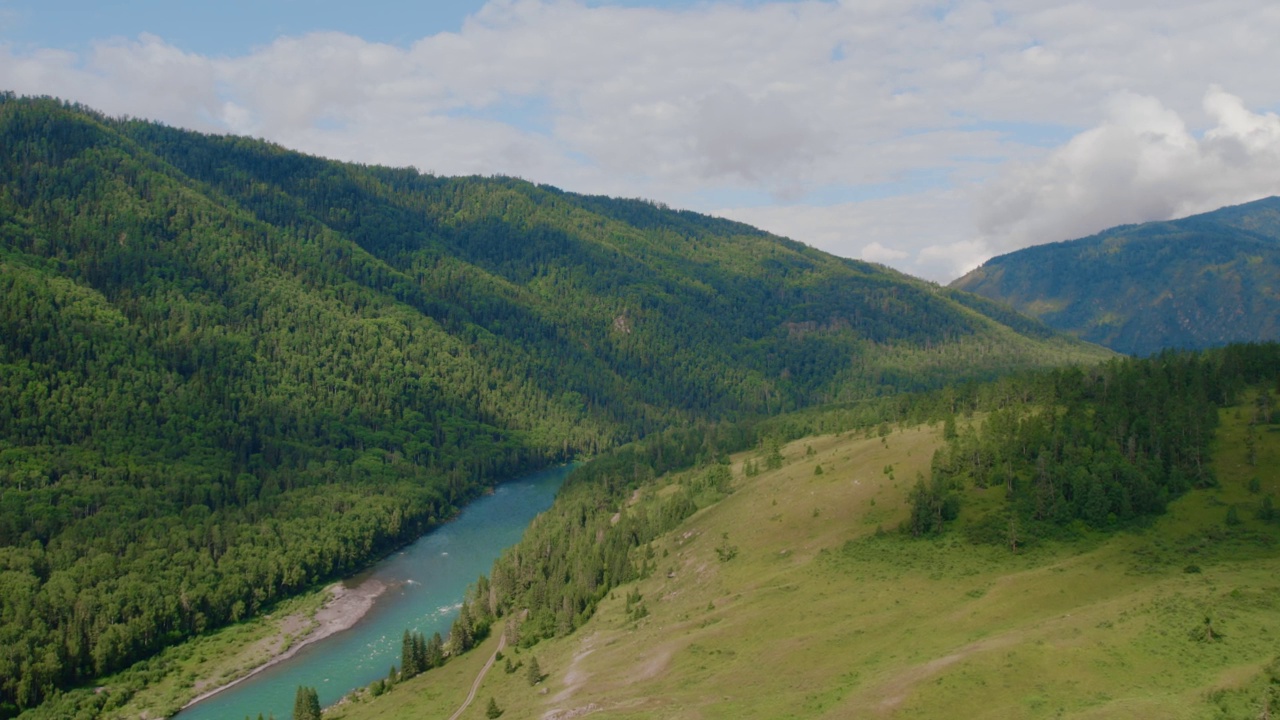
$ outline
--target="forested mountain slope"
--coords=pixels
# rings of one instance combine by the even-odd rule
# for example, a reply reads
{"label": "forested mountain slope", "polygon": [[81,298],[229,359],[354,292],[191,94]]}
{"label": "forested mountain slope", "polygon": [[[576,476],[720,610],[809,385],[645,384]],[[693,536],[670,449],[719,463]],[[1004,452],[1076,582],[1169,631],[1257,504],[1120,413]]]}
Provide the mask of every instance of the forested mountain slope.
{"label": "forested mountain slope", "polygon": [[1265,341],[1280,338],[1280,198],[1274,197],[1174,221],[1122,226],[1086,238],[1031,247],[991,259],[987,263],[952,283],[952,287],[1002,301],[1057,328],[1124,353],[1146,355],[1164,348],[1203,348],[1235,341]]}
{"label": "forested mountain slope", "polygon": [[[1116,360],[1103,365],[1024,374],[990,383],[772,418],[736,434],[651,436],[581,468],[469,599],[470,613],[507,639],[502,659],[479,683],[476,699],[492,698],[504,718],[1038,718],[1254,718],[1280,706],[1280,659],[1273,631],[1280,619],[1275,580],[1280,569],[1280,413],[1277,403],[1280,345],[1274,343]],[[498,639],[492,636],[475,655],[451,658],[443,667],[360,692],[325,715],[335,720],[405,717],[445,720],[458,707]]]}
{"label": "forested mountain slope", "polygon": [[1021,317],[1012,328],[983,304],[877,266],[841,259],[743,225],[635,201],[579,196],[513,179],[448,178],[326,161],[247,139],[207,136],[134,121],[111,120],[81,107],[5,95],[0,107],[0,718],[38,704],[51,694],[137,661],[174,642],[257,612],[282,597],[355,569],[430,526],[504,475],[582,455],[667,427],[729,419],[1105,355]]}

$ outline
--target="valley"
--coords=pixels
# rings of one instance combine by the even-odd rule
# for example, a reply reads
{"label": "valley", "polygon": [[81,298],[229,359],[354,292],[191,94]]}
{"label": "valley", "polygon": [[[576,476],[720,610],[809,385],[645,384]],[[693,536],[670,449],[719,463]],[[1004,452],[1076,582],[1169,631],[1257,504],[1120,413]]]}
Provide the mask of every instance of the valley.
{"label": "valley", "polygon": [[[1026,250],[1042,278],[1006,256],[946,288],[870,262],[841,258],[737,222],[638,200],[578,194],[510,177],[441,177],[415,170],[330,161],[245,137],[209,135],[100,113],[81,105],[2,93],[0,109],[0,719],[288,717],[297,688],[313,689],[328,718],[576,718],[1117,717],[1230,718],[1259,715],[1280,702],[1278,511],[1280,349],[1272,341],[1275,198],[1182,221],[1117,229],[1081,243]],[[310,644],[336,582],[371,608],[361,621]],[[506,517],[467,525],[537,470],[555,477]],[[454,553],[471,562],[428,593],[402,561],[438,569]],[[1138,266],[1110,309],[1077,279],[1107,283]],[[1191,236],[1202,239],[1167,278],[1160,264]],[[473,532],[460,548],[437,547],[462,526]],[[1187,305],[1188,297],[1227,299],[1225,310]]]}
{"label": "valley", "polygon": [[1072,362],[1099,362],[1113,354],[982,302],[875,264],[840,258],[736,222],[630,200],[576,194],[512,178],[450,177],[326,160],[247,138],[208,135],[130,119],[112,119],[81,105],[3,93],[0,97],[0,695],[0,718],[45,706],[56,716],[106,712],[127,703],[132,684],[117,696],[94,692],[102,679],[149,662],[168,648],[271,612],[278,604],[355,574],[445,521],[503,479],[607,451],[673,429],[741,422],[829,403],[853,403]]}
{"label": "valley", "polygon": [[[1275,633],[1280,624],[1280,527],[1255,518],[1260,498],[1280,491],[1280,435],[1264,432],[1253,465],[1246,456],[1247,407],[1224,407],[1215,452],[1218,487],[1191,490],[1156,519],[1111,534],[1082,529],[1011,552],[1006,546],[971,543],[964,528],[1001,495],[999,489],[967,492],[955,527],[934,538],[914,539],[896,531],[909,514],[908,489],[943,444],[941,424],[898,427],[885,437],[863,432],[807,437],[783,446],[783,466],[748,478],[745,466],[760,459],[758,451],[734,454],[732,492],[651,542],[652,570],[647,577],[612,589],[591,619],[572,634],[503,653],[518,664],[535,657],[547,679],[531,687],[524,672],[489,672],[467,717],[480,717],[489,696],[508,718],[847,718],[916,717],[1253,718],[1280,686],[1280,658]],[[464,661],[467,671],[420,675],[379,698],[338,706],[326,718],[448,718],[456,706],[456,684],[497,646],[492,638]],[[638,494],[641,506],[688,487],[705,469],[664,475]],[[1237,525],[1225,521],[1229,507],[1241,507]]]}

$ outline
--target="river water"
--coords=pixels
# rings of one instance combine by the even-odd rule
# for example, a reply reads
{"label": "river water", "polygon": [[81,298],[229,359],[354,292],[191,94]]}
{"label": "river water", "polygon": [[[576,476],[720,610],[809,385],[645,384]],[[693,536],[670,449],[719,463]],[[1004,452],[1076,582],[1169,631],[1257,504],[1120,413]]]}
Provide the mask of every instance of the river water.
{"label": "river water", "polygon": [[348,583],[353,586],[371,577],[389,586],[357,625],[301,649],[295,656],[178,714],[177,720],[238,720],[273,715],[278,720],[290,719],[298,685],[316,687],[322,707],[333,704],[349,691],[386,677],[392,664],[399,666],[403,632],[407,629],[430,637],[435,631],[446,637],[467,587],[489,571],[502,550],[516,543],[531,520],[550,505],[570,467],[561,467],[500,484],[493,493],[471,503],[455,518]]}

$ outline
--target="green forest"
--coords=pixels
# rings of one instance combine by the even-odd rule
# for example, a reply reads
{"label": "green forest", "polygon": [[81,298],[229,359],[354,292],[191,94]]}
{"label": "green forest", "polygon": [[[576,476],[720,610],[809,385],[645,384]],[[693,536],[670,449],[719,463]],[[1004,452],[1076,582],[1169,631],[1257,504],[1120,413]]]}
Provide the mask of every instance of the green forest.
{"label": "green forest", "polygon": [[[442,178],[402,169],[336,163],[245,138],[203,135],[133,120],[108,118],[80,105],[3,94],[0,108],[0,717],[8,717],[146,659],[165,647],[261,613],[283,598],[352,573],[452,516],[459,507],[505,477],[554,463],[597,456],[632,440],[690,432],[831,404],[892,403],[891,396],[1072,362],[1095,362],[1110,356],[997,305],[866,263],[841,259],[743,225],[640,201],[584,196],[509,178]],[[538,622],[550,631],[591,607],[587,592]],[[125,701],[124,696],[89,693],[85,713]]]}
{"label": "green forest", "polygon": [[1280,422],[1267,392],[1250,391],[1259,384],[1280,387],[1280,344],[1235,345],[1199,353],[1166,351],[1146,359],[1124,359],[1089,368],[1070,368],[1045,372],[1014,402],[990,408],[983,422],[951,433],[947,446],[934,457],[931,480],[918,484],[910,528],[916,536],[942,530],[939,509],[949,494],[974,489],[1003,491],[1004,507],[977,520],[966,530],[971,540],[1016,546],[1081,525],[1098,530],[1120,529],[1164,512],[1169,502],[1192,488],[1216,487],[1211,459],[1220,408],[1245,400],[1256,406],[1250,427],[1268,427]]}
{"label": "green forest", "polygon": [[1168,348],[1209,348],[1233,342],[1269,341],[1277,338],[1280,328],[1280,197],[1271,197],[1178,220],[1122,226],[1085,238],[1029,247],[995,258],[953,282],[951,287],[1006,303],[1058,329],[1127,354],[1150,355]]}
{"label": "green forest", "polygon": [[[1206,352],[1167,352],[1147,359],[1121,358],[1100,365],[1040,371],[845,407],[824,407],[755,422],[657,435],[615,450],[580,468],[567,479],[552,511],[536,519],[520,542],[495,563],[486,589],[469,600],[476,613],[528,611],[514,636],[523,647],[572,632],[590,619],[598,603],[614,588],[652,573],[659,566],[649,543],[732,490],[728,454],[755,449],[759,468],[782,465],[776,449],[792,439],[851,431],[886,437],[893,427],[942,422],[948,442],[934,455],[932,477],[918,479],[910,497],[911,512],[900,531],[918,537],[940,534],[975,492],[1003,491],[998,508],[973,518],[963,530],[967,543],[1004,545],[1015,551],[1041,539],[1070,536],[1082,526],[1104,531],[1132,528],[1164,512],[1168,503],[1192,488],[1215,485],[1210,461],[1219,408],[1248,399],[1258,428],[1280,427],[1280,411],[1257,385],[1280,388],[1280,344],[1233,345]],[[672,471],[689,469],[671,493],[646,493],[654,480]],[[1280,517],[1267,495],[1257,511],[1276,522]]]}

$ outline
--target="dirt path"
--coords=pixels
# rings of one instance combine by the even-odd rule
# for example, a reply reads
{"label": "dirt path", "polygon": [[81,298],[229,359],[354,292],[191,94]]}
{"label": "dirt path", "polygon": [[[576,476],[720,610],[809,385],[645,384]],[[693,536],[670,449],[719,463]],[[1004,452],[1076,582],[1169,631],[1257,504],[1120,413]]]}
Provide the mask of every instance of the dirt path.
{"label": "dirt path", "polygon": [[552,698],[552,702],[558,703],[569,699],[581,684],[585,683],[589,676],[578,668],[583,659],[592,653],[595,639],[595,634],[581,640],[581,650],[574,657],[566,673],[563,681],[565,688]]}
{"label": "dirt path", "polygon": [[450,716],[449,720],[457,720],[467,709],[473,701],[483,680],[495,662],[498,653],[502,651],[506,645],[506,635],[504,632],[500,638],[498,646],[479,672],[472,685],[468,695],[461,707]]}
{"label": "dirt path", "polygon": [[[368,612],[377,597],[388,587],[380,581],[370,580],[355,588],[348,588],[339,583],[327,588],[332,596],[316,613],[313,619],[314,627],[308,634],[283,652],[274,655],[271,659],[242,676],[199,695],[184,705],[185,709],[249,679],[271,667],[292,657],[304,647],[351,627]],[[308,622],[304,615],[289,616],[280,622],[280,630],[268,641],[276,647],[282,647],[287,636]]]}

